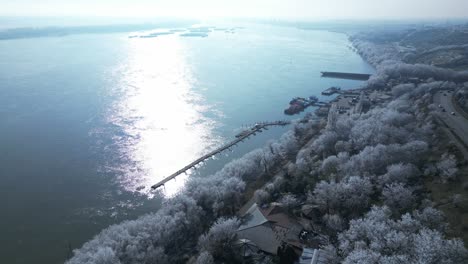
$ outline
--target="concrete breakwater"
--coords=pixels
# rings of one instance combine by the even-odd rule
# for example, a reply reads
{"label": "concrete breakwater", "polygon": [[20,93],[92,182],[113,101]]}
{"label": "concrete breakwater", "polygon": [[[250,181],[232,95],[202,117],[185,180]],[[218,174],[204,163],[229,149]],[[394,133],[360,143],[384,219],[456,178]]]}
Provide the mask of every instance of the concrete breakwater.
{"label": "concrete breakwater", "polygon": [[322,76],[323,77],[334,78],[347,79],[358,80],[362,80],[364,81],[369,80],[369,79],[371,75],[369,74],[354,73],[336,72],[328,72],[324,71],[326,72],[321,72]]}

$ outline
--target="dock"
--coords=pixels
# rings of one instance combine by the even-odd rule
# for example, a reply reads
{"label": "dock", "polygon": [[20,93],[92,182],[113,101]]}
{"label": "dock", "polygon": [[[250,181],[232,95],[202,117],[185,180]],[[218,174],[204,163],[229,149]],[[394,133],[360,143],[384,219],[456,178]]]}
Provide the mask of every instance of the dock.
{"label": "dock", "polygon": [[322,92],[322,95],[330,96],[336,93],[340,93],[341,92],[341,88],[339,87],[331,87]]}
{"label": "dock", "polygon": [[336,72],[321,72],[322,76],[323,77],[334,78],[347,79],[356,80],[360,80],[367,81],[372,76],[369,74],[354,73]]}
{"label": "dock", "polygon": [[262,132],[263,129],[267,129],[268,126],[285,126],[290,124],[290,121],[277,121],[273,122],[263,122],[255,124],[253,127],[240,133],[236,137],[236,139],[208,153],[201,157],[179,170],[155,184],[150,188],[155,189],[165,185],[168,182],[175,178],[179,175],[193,168],[197,165],[226,150],[238,144],[246,139],[251,136],[257,133]]}

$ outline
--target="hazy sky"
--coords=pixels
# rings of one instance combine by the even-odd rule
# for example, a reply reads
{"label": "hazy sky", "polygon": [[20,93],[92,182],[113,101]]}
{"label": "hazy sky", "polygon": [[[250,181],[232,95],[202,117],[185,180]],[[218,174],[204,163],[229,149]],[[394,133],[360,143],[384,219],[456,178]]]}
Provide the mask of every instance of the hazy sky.
{"label": "hazy sky", "polygon": [[294,18],[305,18],[312,19],[335,18],[342,19],[355,18],[447,18],[468,17],[468,0],[0,0],[0,15],[29,16],[188,16],[200,18],[208,16],[232,16]]}

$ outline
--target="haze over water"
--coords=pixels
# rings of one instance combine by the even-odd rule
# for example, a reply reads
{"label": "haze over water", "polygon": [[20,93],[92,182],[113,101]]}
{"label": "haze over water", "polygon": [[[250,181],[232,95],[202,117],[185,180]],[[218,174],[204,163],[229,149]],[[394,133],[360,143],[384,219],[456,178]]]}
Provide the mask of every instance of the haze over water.
{"label": "haze over water", "polygon": [[[316,95],[330,86],[359,87],[360,81],[321,79],[319,73],[324,70],[372,73],[372,68],[348,48],[349,42],[344,34],[321,31],[308,31],[291,28],[248,24],[230,34],[222,30],[211,32],[207,38],[184,38],[176,34],[145,39],[127,37],[133,34],[77,35],[55,38],[41,38],[0,41],[0,166],[0,199],[4,204],[0,221],[2,263],[60,263],[66,258],[69,243],[75,249],[107,225],[157,210],[161,197],[149,191],[149,186],[220,145],[233,139],[242,126],[260,121],[288,119],[282,112],[292,97]],[[286,130],[274,128],[236,147],[233,152],[208,162],[195,173],[213,173],[228,161],[279,137]],[[171,195],[182,187],[184,178],[180,177],[166,186],[165,195]]]}

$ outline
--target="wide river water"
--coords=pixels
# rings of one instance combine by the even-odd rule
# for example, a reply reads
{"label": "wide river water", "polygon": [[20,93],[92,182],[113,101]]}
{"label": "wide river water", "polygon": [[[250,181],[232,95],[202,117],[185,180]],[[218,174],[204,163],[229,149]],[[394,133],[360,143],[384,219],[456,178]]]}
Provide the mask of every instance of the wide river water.
{"label": "wide river water", "polygon": [[[217,30],[203,38],[166,35],[153,38],[128,38],[131,34],[96,34],[0,41],[0,199],[1,203],[0,230],[0,263],[63,263],[72,248],[79,247],[106,226],[159,209],[161,197],[150,192],[149,186],[216,147],[233,139],[243,126],[260,121],[291,119],[282,113],[292,97],[316,95],[323,99],[319,92],[329,87],[358,88],[362,82],[357,81],[320,78],[320,70],[372,73],[373,69],[348,47],[350,43],[344,34],[322,31],[309,31],[292,28],[249,24],[233,31]],[[280,136],[288,128],[273,128],[205,164],[194,173],[210,174],[219,169],[227,162]],[[164,195],[172,195],[183,187],[184,176],[166,186]]]}

